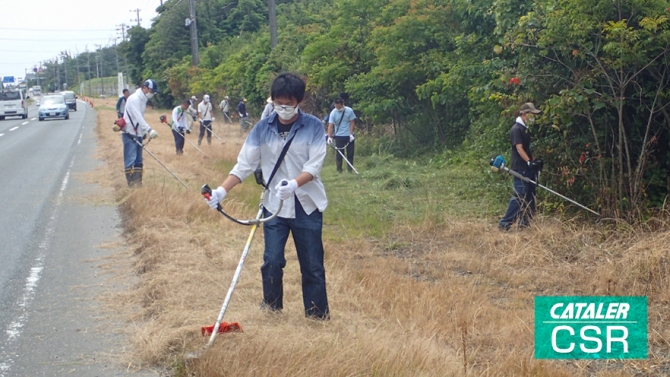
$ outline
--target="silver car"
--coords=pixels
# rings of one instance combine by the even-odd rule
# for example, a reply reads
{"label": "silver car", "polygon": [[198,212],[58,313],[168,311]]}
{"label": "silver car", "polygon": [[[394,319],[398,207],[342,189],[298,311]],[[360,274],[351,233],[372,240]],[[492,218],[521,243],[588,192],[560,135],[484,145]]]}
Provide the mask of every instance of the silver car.
{"label": "silver car", "polygon": [[51,95],[42,97],[40,103],[38,114],[39,121],[49,118],[60,118],[69,119],[69,109],[66,103],[64,95],[57,94],[59,95]]}

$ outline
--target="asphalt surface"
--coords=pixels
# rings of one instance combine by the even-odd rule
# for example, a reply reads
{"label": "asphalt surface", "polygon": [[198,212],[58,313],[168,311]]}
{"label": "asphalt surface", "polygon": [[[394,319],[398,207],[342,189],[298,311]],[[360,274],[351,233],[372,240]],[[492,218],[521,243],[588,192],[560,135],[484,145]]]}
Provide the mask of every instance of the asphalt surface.
{"label": "asphalt surface", "polygon": [[[70,112],[70,120],[37,121],[37,106],[31,106],[28,119],[10,118],[0,122],[0,178],[3,184],[0,206],[0,376],[123,376],[132,374],[121,365],[119,356],[128,351],[125,339],[114,332],[119,320],[107,315],[99,296],[113,285],[100,266],[103,258],[115,251],[102,245],[120,241],[120,219],[116,208],[109,201],[97,200],[102,189],[85,181],[85,173],[93,170],[99,163],[94,156],[96,147],[95,126],[95,112],[80,101],[77,112]],[[141,372],[133,375],[156,376],[154,372]]]}

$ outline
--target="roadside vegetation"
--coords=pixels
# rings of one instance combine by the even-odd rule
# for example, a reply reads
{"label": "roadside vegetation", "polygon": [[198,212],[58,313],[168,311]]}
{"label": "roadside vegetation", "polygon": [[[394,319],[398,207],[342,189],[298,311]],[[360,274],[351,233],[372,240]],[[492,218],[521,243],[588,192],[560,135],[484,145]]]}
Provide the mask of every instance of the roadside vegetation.
{"label": "roadside vegetation", "polygon": [[[382,150],[373,140],[360,139],[356,161],[361,176],[336,173],[332,153],[327,157],[322,175],[330,201],[324,217],[327,280],[333,320],[323,323],[303,318],[299,271],[294,249],[289,241],[285,279],[285,310],[279,315],[259,311],[261,288],[262,231],[257,234],[225,320],[240,322],[245,332],[220,335],[212,349],[199,360],[185,361],[184,355],[205,345],[207,339],[200,336],[200,327],[214,323],[250,229],[233,224],[207,207],[199,192],[202,183],[219,184],[232,167],[243,139],[235,125],[215,124],[215,131],[227,141],[223,145],[216,139],[202,149],[211,156],[205,159],[187,143],[183,157],[175,156],[169,127],[158,124],[159,111],[147,110],[147,118],[161,136],[147,147],[190,186],[186,190],[145,153],[144,187],[128,190],[123,173],[119,135],[112,132],[113,100],[94,100],[98,113],[99,157],[107,162],[98,175],[103,184],[115,187],[128,246],[120,257],[134,261],[132,268],[141,281],[129,291],[113,296],[109,303],[134,324],[131,339],[138,352],[128,365],[166,368],[172,376],[619,376],[664,375],[670,374],[670,324],[665,313],[670,312],[670,289],[667,222],[662,216],[650,221],[658,231],[611,221],[596,224],[583,218],[539,216],[531,228],[521,232],[500,233],[495,222],[505,208],[510,189],[509,178],[488,173],[487,160],[464,165],[447,158],[399,159]],[[533,359],[533,297],[537,295],[645,295],[649,297],[649,360],[543,361]],[[261,189],[250,178],[226,197],[225,208],[239,217],[254,216]]]}

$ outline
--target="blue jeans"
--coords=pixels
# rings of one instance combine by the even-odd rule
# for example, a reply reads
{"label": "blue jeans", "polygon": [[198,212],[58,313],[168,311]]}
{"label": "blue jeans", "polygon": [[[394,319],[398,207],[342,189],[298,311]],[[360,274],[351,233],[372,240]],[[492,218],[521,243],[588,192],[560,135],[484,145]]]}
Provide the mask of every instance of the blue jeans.
{"label": "blue jeans", "polygon": [[[302,288],[305,316],[323,319],[329,319],[329,311],[326,288],[324,261],[324,250],[322,240],[322,214],[318,209],[308,216],[305,212],[298,199],[294,196],[295,204],[295,219],[290,219],[278,217],[268,222],[263,225],[265,241],[264,262],[261,269],[263,288],[263,304],[273,310],[281,310],[283,306],[283,269],[286,265],[285,254],[285,246],[290,232],[292,233],[297,252],[298,259],[302,276]],[[272,215],[264,209],[264,216],[268,217]]]}
{"label": "blue jeans", "polygon": [[136,140],[142,144],[143,139],[140,137],[134,136],[124,132],[122,134],[123,147],[124,159],[124,166],[126,171],[133,169],[137,170],[138,168],[140,171],[143,166],[142,146],[137,144]]}
{"label": "blue jeans", "polygon": [[[506,230],[510,229],[514,222],[518,220],[519,227],[523,228],[529,226],[529,223],[533,216],[536,209],[535,197],[536,195],[536,188],[533,184],[524,182],[520,179],[515,177],[513,181],[514,192],[505,214],[499,223],[499,227]],[[520,172],[523,176],[535,181],[537,176],[534,171]]]}

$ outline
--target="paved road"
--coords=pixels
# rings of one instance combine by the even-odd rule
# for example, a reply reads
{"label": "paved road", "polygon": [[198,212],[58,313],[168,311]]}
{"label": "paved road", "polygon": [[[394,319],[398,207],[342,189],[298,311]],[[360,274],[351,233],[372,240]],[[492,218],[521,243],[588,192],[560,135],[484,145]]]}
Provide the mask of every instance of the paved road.
{"label": "paved road", "polygon": [[94,157],[96,142],[94,131],[95,112],[80,101],[77,112],[71,112],[69,120],[37,121],[37,106],[31,106],[28,119],[10,118],[0,122],[0,178],[3,187],[0,199],[0,377],[19,376],[119,376],[129,375],[109,355],[121,354],[125,345],[118,335],[103,330],[108,320],[96,297],[110,284],[98,266],[101,258],[113,252],[108,249],[99,248],[101,244],[120,240],[119,217],[115,207],[91,200],[101,189],[84,181],[81,173],[91,171],[98,164]]}

